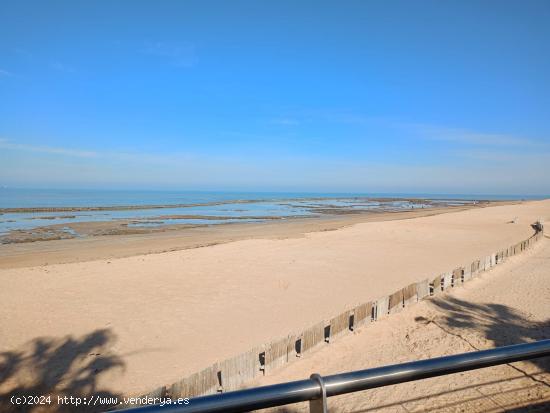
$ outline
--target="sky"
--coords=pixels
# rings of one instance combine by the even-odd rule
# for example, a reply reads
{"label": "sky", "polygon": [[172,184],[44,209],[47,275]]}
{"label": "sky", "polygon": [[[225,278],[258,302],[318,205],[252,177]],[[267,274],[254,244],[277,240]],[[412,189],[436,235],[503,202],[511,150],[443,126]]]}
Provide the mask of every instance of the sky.
{"label": "sky", "polygon": [[5,1],[0,2],[0,186],[50,188],[144,189],[271,191],[507,194],[550,194],[550,2],[546,1],[160,1]]}

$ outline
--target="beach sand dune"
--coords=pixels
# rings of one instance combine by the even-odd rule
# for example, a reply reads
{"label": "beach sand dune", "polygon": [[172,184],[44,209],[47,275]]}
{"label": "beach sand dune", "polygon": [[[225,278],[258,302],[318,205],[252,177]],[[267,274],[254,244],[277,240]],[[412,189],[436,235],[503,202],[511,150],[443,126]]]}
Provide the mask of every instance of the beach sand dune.
{"label": "beach sand dune", "polygon": [[[74,355],[74,364],[66,366],[62,356],[53,359],[48,367],[60,377],[85,363],[84,372],[95,372],[90,380],[95,390],[106,389],[115,393],[138,394],[175,381],[206,366],[320,321],[356,304],[380,297],[408,284],[448,270],[527,238],[533,231],[530,224],[537,220],[550,218],[550,201],[546,200],[444,213],[439,215],[390,221],[360,223],[333,231],[313,232],[287,239],[250,239],[199,248],[138,256],[19,268],[0,269],[0,351],[15,354],[36,351],[37,339],[51,343],[50,350],[69,339],[73,354],[84,348],[82,357]],[[35,373],[20,367],[21,381]],[[97,370],[92,362],[94,357],[99,359]]]}

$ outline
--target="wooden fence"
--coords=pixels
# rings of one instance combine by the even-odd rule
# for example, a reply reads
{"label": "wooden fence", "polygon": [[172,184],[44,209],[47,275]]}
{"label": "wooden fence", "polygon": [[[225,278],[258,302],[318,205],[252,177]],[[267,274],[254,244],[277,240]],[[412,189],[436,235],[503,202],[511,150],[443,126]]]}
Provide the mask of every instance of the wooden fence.
{"label": "wooden fence", "polygon": [[427,297],[433,296],[459,286],[483,272],[503,262],[508,258],[525,250],[543,237],[542,225],[536,224],[536,233],[528,239],[505,249],[458,267],[451,271],[438,275],[431,280],[427,279],[411,284],[387,296],[358,305],[337,315],[329,320],[320,322],[298,334],[292,334],[223,361],[218,362],[202,371],[193,374],[170,386],[158,388],[145,396],[166,397],[190,397],[234,390],[238,389],[246,382],[260,375],[264,375],[275,369],[293,361],[319,346],[326,345],[344,334],[354,331],[358,328],[397,312]]}

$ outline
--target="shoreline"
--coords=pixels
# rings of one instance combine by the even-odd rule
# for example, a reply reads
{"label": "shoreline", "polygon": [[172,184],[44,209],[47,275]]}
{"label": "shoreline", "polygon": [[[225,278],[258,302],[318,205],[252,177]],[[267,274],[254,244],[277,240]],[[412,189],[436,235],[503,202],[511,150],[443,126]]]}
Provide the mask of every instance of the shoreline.
{"label": "shoreline", "polygon": [[[134,232],[122,232],[89,237],[30,241],[0,244],[0,269],[17,268],[88,261],[100,259],[110,259],[153,254],[197,248],[250,239],[285,239],[302,237],[309,233],[333,231],[360,223],[390,221],[438,215],[500,205],[514,205],[532,201],[492,201],[488,204],[439,207],[393,212],[377,212],[331,215],[321,215],[309,217],[296,217],[281,219],[272,219],[261,222],[234,222],[211,225],[192,225],[180,224],[147,230],[134,229]],[[71,225],[83,231],[102,227],[103,222],[84,222]],[[49,227],[63,227],[67,225],[55,224]],[[107,228],[112,228],[113,224],[107,221]]]}
{"label": "shoreline", "polygon": [[123,206],[86,206],[34,207],[0,208],[0,244],[12,244],[114,235],[146,234],[223,224],[244,222],[251,223],[280,220],[313,219],[321,217],[402,212],[426,209],[457,207],[474,207],[487,206],[498,202],[471,200],[392,198],[369,198],[361,197],[339,198],[312,198],[283,198],[267,200],[247,199],[225,200],[199,203],[146,205],[135,204]]}

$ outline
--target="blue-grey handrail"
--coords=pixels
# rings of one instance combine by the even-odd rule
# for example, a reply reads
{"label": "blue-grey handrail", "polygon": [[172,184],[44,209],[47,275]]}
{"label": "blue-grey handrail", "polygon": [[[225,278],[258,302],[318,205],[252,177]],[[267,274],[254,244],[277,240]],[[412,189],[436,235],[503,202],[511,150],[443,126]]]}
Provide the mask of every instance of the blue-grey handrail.
{"label": "blue-grey handrail", "polygon": [[[550,339],[529,343],[506,346],[493,349],[472,352],[357,371],[323,377],[327,397],[411,381],[493,366],[521,360],[550,356]],[[320,398],[321,392],[318,380],[308,379],[206,396],[191,398],[188,405],[149,405],[125,410],[125,412],[140,413],[162,412],[179,413],[216,413],[245,412],[257,409],[286,405]]]}

